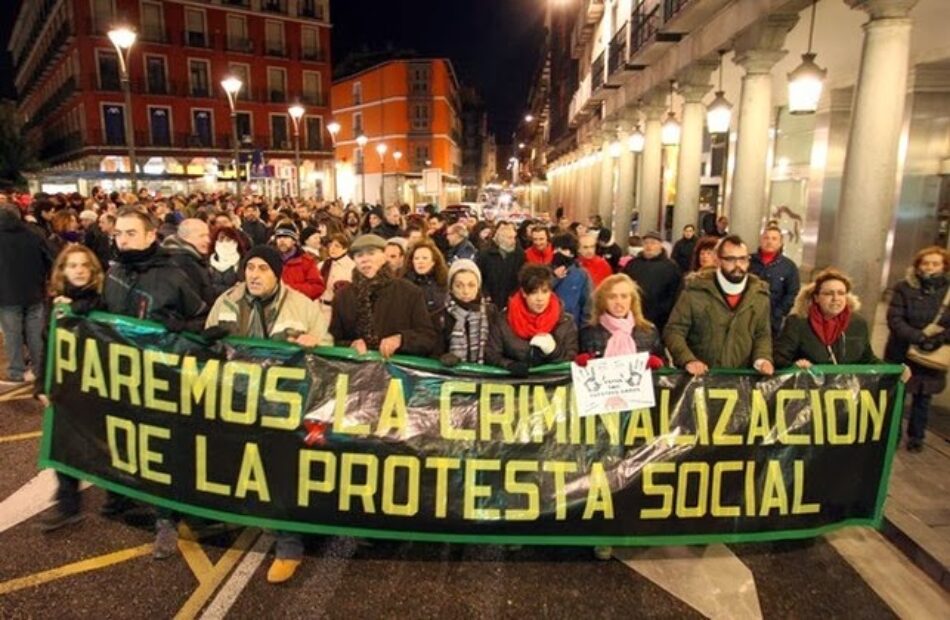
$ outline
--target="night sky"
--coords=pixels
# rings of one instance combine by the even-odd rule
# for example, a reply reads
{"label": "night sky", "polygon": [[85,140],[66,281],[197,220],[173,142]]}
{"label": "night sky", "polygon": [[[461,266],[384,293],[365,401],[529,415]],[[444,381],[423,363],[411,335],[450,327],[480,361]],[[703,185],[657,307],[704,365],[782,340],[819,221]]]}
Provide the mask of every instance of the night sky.
{"label": "night sky", "polygon": [[[546,0],[332,0],[331,8],[333,52],[335,61],[340,61],[351,52],[397,50],[414,50],[424,56],[446,56],[452,61],[461,83],[475,87],[488,105],[490,125],[500,143],[509,143],[512,132],[523,115],[527,96],[539,58],[540,46],[543,40],[543,16]],[[0,97],[13,97],[12,73],[6,48],[13,19],[1,19],[0,24]],[[16,0],[0,0],[2,14],[11,15],[17,4]]]}

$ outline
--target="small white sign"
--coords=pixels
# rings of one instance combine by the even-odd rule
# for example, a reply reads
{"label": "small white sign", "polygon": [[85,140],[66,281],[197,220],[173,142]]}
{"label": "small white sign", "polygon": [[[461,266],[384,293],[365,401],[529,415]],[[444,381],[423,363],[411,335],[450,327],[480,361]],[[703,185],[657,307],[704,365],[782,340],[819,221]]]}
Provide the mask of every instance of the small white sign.
{"label": "small white sign", "polygon": [[427,195],[441,195],[442,183],[441,168],[427,168],[423,170],[423,177],[424,193]]}
{"label": "small white sign", "polygon": [[590,360],[584,367],[572,364],[572,376],[578,412],[581,417],[587,416],[655,407],[652,372],[647,365],[650,353],[638,353],[638,354]]}

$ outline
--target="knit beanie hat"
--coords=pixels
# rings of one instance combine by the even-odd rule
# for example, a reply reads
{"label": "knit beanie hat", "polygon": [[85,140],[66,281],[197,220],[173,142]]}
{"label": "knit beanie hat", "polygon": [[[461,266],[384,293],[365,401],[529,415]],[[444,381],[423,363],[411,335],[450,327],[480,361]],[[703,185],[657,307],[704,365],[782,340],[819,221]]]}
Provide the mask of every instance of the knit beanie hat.
{"label": "knit beanie hat", "polygon": [[450,287],[455,276],[456,275],[461,272],[472,272],[476,277],[479,289],[482,287],[482,276],[480,270],[475,262],[469,259],[458,259],[451,264],[448,271],[448,283]]}
{"label": "knit beanie hat", "polygon": [[282,277],[283,262],[281,256],[278,250],[268,245],[256,245],[250,249],[243,260],[241,272],[245,271],[247,263],[253,258],[258,258],[267,263],[270,268],[275,274],[278,280]]}
{"label": "knit beanie hat", "polygon": [[300,241],[298,233],[289,223],[278,225],[273,235],[275,239],[279,237],[287,237],[292,238],[295,242],[299,243]]}

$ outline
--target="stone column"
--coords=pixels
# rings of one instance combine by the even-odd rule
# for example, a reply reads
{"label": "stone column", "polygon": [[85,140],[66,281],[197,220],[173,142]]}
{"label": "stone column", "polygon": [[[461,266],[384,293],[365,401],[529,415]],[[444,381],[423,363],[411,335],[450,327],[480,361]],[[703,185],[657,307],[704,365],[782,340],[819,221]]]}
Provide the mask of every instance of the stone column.
{"label": "stone column", "polygon": [[614,172],[616,163],[609,153],[611,144],[617,139],[616,132],[604,131],[602,135],[599,168],[600,197],[596,213],[601,217],[605,225],[610,227],[614,203],[617,195],[614,189]]}
{"label": "stone column", "polygon": [[848,5],[865,10],[871,18],[864,26],[863,48],[852,112],[835,236],[834,264],[850,275],[856,292],[864,304],[863,314],[871,319],[880,298],[883,267],[887,252],[886,241],[894,219],[899,144],[903,125],[909,61],[911,21],[908,15],[917,0],[845,0]]}
{"label": "stone column", "polygon": [[717,62],[699,62],[679,76],[679,91],[684,100],[677,170],[676,195],[673,217],[672,239],[678,239],[684,226],[690,224],[698,226],[700,186],[702,167],[703,141],[706,109],[702,101],[703,97],[713,86],[707,82],[711,74],[717,67]]}
{"label": "stone column", "polygon": [[751,248],[755,247],[766,212],[768,172],[767,167],[769,142],[768,138],[772,115],[771,87],[772,83],[771,69],[787,52],[781,49],[787,34],[798,21],[797,15],[776,14],[770,16],[741,35],[736,41],[734,62],[744,69],[738,113],[736,156],[729,213],[731,231],[741,236]]}
{"label": "stone column", "polygon": [[642,234],[654,230],[659,230],[661,187],[662,149],[662,120],[666,111],[663,101],[665,93],[658,93],[649,99],[642,109],[646,118],[644,133],[645,137],[645,144],[641,159],[640,184],[639,219],[638,233]]}
{"label": "stone column", "polygon": [[[617,162],[618,170],[618,193],[615,211],[613,215],[612,230],[616,242],[625,252],[628,246],[628,241],[631,218],[635,207],[635,192],[636,184],[634,163],[635,154],[630,151],[627,144],[628,134],[620,139],[621,149],[621,156]],[[628,124],[630,134],[634,131],[636,124],[636,117],[632,116]]]}

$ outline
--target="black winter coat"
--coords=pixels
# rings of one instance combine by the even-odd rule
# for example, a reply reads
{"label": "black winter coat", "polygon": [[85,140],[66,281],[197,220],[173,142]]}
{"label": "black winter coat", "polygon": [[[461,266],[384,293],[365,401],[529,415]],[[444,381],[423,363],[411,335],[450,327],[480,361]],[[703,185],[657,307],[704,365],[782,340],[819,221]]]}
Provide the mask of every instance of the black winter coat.
{"label": "black winter coat", "polygon": [[623,254],[623,251],[617,243],[611,243],[607,245],[598,244],[596,248],[597,255],[603,257],[610,265],[613,272],[616,273],[620,270],[620,260]]}
{"label": "black winter coat", "polygon": [[669,258],[664,250],[661,254],[653,258],[646,258],[642,254],[632,260],[624,267],[623,272],[632,278],[641,288],[643,310],[646,317],[660,332],[665,327],[677,298],[682,281],[682,275],[676,264]]}
{"label": "black winter coat", "polygon": [[694,235],[691,239],[680,238],[674,245],[672,251],[672,259],[677,265],[683,273],[689,272],[691,267],[692,257],[698,238]]}
{"label": "black winter coat", "polygon": [[218,296],[212,283],[211,274],[207,259],[201,256],[194,247],[176,236],[165,238],[162,247],[169,255],[173,264],[180,268],[186,275],[199,295],[209,308],[213,306]]}
{"label": "black winter coat", "polygon": [[198,332],[203,330],[205,320],[210,308],[202,299],[195,286],[180,268],[175,265],[170,256],[157,245],[153,245],[150,256],[138,262],[125,264],[120,262],[109,268],[104,287],[103,298],[107,312],[143,319],[161,322],[170,328]]}
{"label": "black winter coat", "polygon": [[[397,334],[402,335],[402,344],[397,353],[424,356],[429,356],[437,352],[439,337],[426,308],[425,295],[421,289],[405,279],[395,278],[378,292],[373,308],[375,330],[380,339]],[[364,334],[359,333],[357,322],[357,285],[348,285],[334,297],[330,331],[337,346],[349,346],[351,342],[363,338]]]}
{"label": "black winter coat", "polygon": [[[773,353],[775,367],[782,368],[792,366],[798,359],[805,359],[814,364],[835,364],[828,349],[819,339],[814,332],[807,317],[790,315],[787,319],[780,337],[775,341]],[[860,315],[852,314],[848,327],[838,340],[830,346],[837,364],[875,364],[879,362],[871,347],[868,324]]]}
{"label": "black winter coat", "polygon": [[751,256],[750,271],[768,284],[770,293],[771,321],[771,326],[773,338],[777,337],[781,330],[785,318],[792,309],[800,289],[800,279],[797,265],[790,259],[780,252],[778,256],[768,265],[763,264],[760,253]]}
{"label": "black winter coat", "polygon": [[104,271],[109,269],[110,261],[114,260],[114,252],[111,238],[102,231],[97,224],[94,224],[86,231],[83,243],[97,256]]}
{"label": "black winter coat", "polygon": [[243,221],[241,229],[250,239],[253,245],[260,245],[267,244],[271,236],[270,230],[264,223],[259,220],[252,221]]}
{"label": "black winter coat", "polygon": [[387,240],[391,238],[400,237],[404,237],[404,231],[398,226],[391,224],[384,220],[380,225],[372,229],[370,232]]}
{"label": "black winter coat", "polygon": [[950,282],[945,276],[937,282],[923,283],[911,269],[905,279],[894,286],[891,300],[887,313],[887,321],[890,333],[885,349],[885,360],[892,363],[908,363],[913,375],[907,386],[907,393],[929,395],[937,394],[943,391],[946,385],[946,372],[926,368],[907,361],[906,357],[909,347],[913,344],[923,344],[935,347],[945,344],[950,344],[950,311],[944,312],[939,325],[945,328],[943,332],[928,339],[921,331],[935,319],[948,289]]}
{"label": "black winter coat", "polygon": [[425,296],[426,306],[428,312],[431,317],[442,310],[445,306],[447,301],[447,288],[439,285],[431,273],[425,276],[421,276],[412,271],[408,271],[404,276],[405,279],[414,284],[422,290]]}
{"label": "black winter coat", "polygon": [[53,262],[45,240],[30,231],[24,223],[10,210],[0,208],[0,306],[28,306],[43,302],[45,298],[45,286]]}
{"label": "black winter coat", "polygon": [[550,355],[544,355],[542,351],[514,333],[504,313],[499,313],[490,329],[488,345],[486,351],[486,362],[509,370],[514,364],[522,363],[533,366],[551,363],[573,361],[578,351],[578,342],[577,329],[572,316],[562,312],[551,334],[556,343],[556,347]]}
{"label": "black winter coat", "polygon": [[493,243],[490,247],[476,256],[476,263],[482,275],[482,294],[501,311],[506,309],[510,297],[518,288],[518,274],[525,261],[524,249],[517,245],[513,251],[503,255],[497,244]]}
{"label": "black winter coat", "polygon": [[[610,338],[610,333],[605,327],[599,325],[588,325],[582,328],[579,335],[579,353],[586,353],[595,358],[603,358]],[[658,330],[652,326],[646,327],[638,325],[634,327],[632,335],[634,339],[638,352],[648,352],[661,358],[666,359],[664,346]]]}

